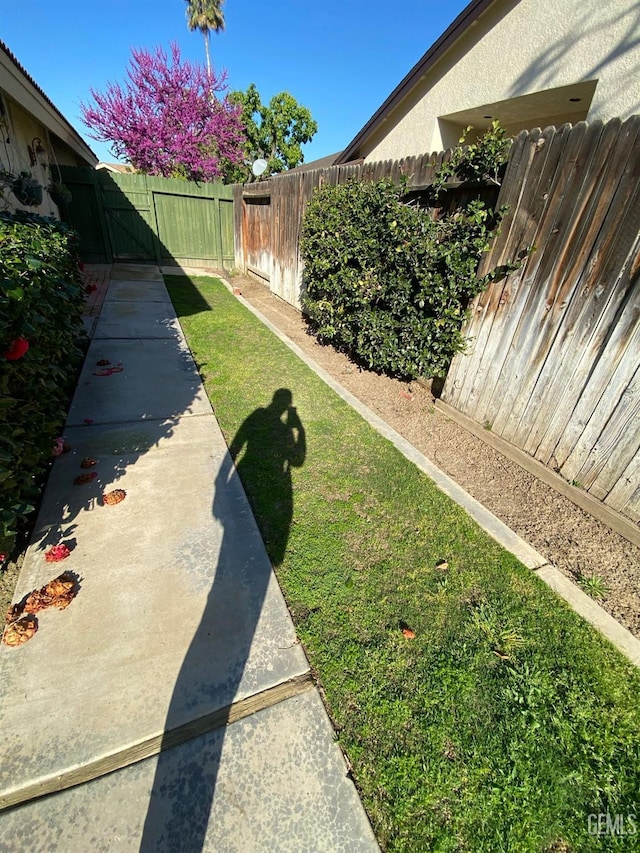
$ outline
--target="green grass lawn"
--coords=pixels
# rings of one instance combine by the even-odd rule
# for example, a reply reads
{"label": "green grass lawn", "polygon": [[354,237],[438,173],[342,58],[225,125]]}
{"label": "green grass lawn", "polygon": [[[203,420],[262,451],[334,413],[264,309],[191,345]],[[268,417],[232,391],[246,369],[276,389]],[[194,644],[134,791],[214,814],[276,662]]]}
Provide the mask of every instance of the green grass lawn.
{"label": "green grass lawn", "polygon": [[[640,833],[640,673],[527,569],[502,548],[318,378],[217,281],[209,278],[167,277],[169,291],[228,445],[250,413],[269,404],[276,389],[288,388],[306,434],[305,464],[291,468],[293,507],[291,519],[282,490],[282,473],[270,462],[284,451],[274,446],[273,429],[255,432],[252,466],[243,466],[243,482],[301,639],[320,684],[340,742],[382,848],[391,851],[567,851],[640,849],[640,835],[594,837],[595,820],[588,815],[637,815]],[[616,826],[631,831],[629,821]]]}

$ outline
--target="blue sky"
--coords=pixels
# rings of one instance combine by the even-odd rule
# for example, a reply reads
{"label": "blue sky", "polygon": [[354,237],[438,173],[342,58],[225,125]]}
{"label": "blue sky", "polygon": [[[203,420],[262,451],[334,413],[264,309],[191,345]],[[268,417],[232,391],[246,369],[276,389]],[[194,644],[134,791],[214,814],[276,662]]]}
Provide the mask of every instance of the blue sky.
{"label": "blue sky", "polygon": [[[469,0],[402,0],[396,3],[359,0],[259,3],[252,0],[227,0],[224,5],[226,31],[211,37],[212,58],[216,68],[227,68],[229,89],[244,89],[254,81],[264,103],[280,91],[289,91],[298,102],[309,108],[320,129],[312,141],[304,147],[305,162],[339,151],[346,146],[415,63],[463,9]],[[123,81],[132,47],[168,46],[172,40],[178,43],[184,57],[204,63],[204,42],[199,32],[190,33],[186,25],[185,0],[62,0],[61,4],[45,0],[11,3],[5,1],[0,16],[0,37],[101,160],[113,160],[107,145],[91,140],[80,118],[79,102],[90,100],[89,87],[102,92],[108,81]]]}

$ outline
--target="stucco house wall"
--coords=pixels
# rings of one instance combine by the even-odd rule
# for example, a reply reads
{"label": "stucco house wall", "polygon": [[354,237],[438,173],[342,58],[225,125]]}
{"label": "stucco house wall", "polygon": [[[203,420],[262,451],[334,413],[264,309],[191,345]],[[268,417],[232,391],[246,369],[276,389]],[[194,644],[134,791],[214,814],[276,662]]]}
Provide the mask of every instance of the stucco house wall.
{"label": "stucco house wall", "polygon": [[[56,165],[77,165],[93,167],[98,163],[98,159],[77,132],[20,64],[6,45],[0,41],[0,173],[14,176],[25,171],[46,189],[49,184],[58,180]],[[59,216],[58,209],[45,190],[42,204],[36,207],[26,207],[18,201],[10,188],[11,182],[8,177],[0,180],[0,209],[11,210],[25,209],[44,215]]]}
{"label": "stucco house wall", "polygon": [[352,143],[344,150],[344,159],[363,157],[369,161],[394,159],[454,146],[464,128],[472,124],[478,134],[496,118],[513,136],[523,129],[586,120],[621,118],[640,112],[640,5],[634,0],[559,0],[541,3],[537,0],[496,0],[492,3],[471,3],[459,18],[469,13],[460,33],[435,60],[415,67]]}

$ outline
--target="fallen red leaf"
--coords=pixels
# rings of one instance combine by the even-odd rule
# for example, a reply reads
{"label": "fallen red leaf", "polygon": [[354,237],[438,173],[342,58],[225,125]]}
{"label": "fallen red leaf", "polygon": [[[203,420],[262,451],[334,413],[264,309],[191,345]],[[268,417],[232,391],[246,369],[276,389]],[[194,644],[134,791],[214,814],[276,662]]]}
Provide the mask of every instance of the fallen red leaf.
{"label": "fallen red leaf", "polygon": [[45,560],[48,562],[57,562],[62,560],[69,556],[70,552],[69,548],[63,543],[50,547],[50,549],[45,553]]}
{"label": "fallen red leaf", "polygon": [[74,485],[81,485],[86,484],[90,482],[97,477],[97,472],[93,471],[80,475],[74,479]]}
{"label": "fallen red leaf", "polygon": [[121,489],[115,489],[111,491],[103,494],[103,503],[106,505],[115,505],[125,499],[126,495],[125,490]]}

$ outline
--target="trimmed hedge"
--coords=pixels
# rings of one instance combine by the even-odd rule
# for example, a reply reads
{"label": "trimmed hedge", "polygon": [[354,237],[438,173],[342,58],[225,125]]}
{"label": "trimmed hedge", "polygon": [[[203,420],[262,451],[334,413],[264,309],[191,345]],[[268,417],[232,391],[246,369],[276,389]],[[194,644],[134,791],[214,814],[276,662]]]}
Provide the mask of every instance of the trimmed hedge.
{"label": "trimmed hedge", "polygon": [[318,338],[348,352],[377,371],[408,378],[445,375],[453,355],[464,347],[461,330],[469,301],[487,286],[489,277],[477,278],[477,267],[500,217],[485,209],[482,202],[474,202],[452,216],[433,222],[427,210],[402,204],[403,190],[386,179],[375,182],[350,181],[339,186],[321,186],[309,203],[303,225],[302,248],[306,292],[302,302],[305,313]]}
{"label": "trimmed hedge", "polygon": [[81,319],[85,293],[79,274],[78,238],[77,233],[61,222],[31,213],[0,214],[0,494],[0,544],[5,551],[10,546],[20,522],[37,504],[44,474],[52,456],[52,448],[64,421],[83,352],[84,331]]}
{"label": "trimmed hedge", "polygon": [[[377,371],[406,378],[445,376],[453,356],[464,349],[463,327],[470,301],[494,279],[519,266],[511,262],[479,278],[477,274],[478,264],[498,230],[505,209],[491,210],[478,198],[434,220],[428,209],[404,202],[406,187],[397,187],[390,179],[371,182],[353,180],[337,186],[325,185],[317,189],[308,206],[302,226],[301,252],[304,263],[304,285],[303,308],[311,328],[321,340],[332,344]],[[497,186],[510,149],[503,130],[496,122],[476,144],[457,148],[439,170],[425,200],[429,206],[438,207],[451,177]]]}

